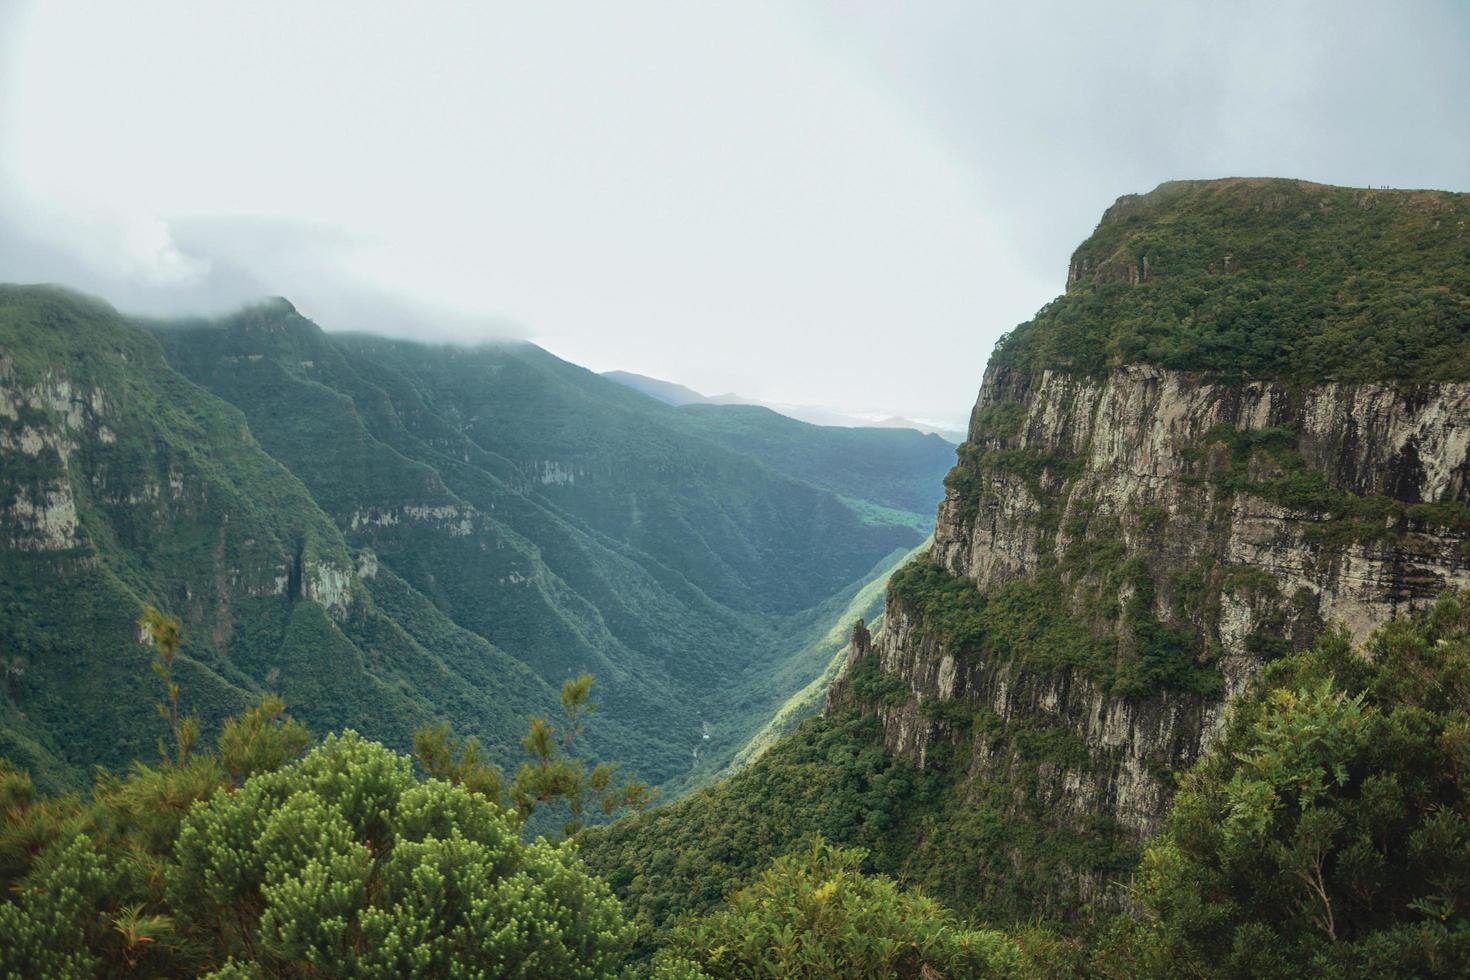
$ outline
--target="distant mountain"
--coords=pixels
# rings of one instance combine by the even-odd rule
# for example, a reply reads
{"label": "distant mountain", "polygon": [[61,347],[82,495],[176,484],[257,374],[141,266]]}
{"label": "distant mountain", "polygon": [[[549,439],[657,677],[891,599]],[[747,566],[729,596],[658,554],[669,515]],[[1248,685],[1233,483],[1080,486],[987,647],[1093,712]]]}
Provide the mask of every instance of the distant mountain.
{"label": "distant mountain", "polygon": [[670,405],[678,407],[696,404],[761,406],[793,419],[813,425],[850,428],[900,428],[913,429],[925,434],[935,434],[953,445],[963,443],[966,434],[963,428],[893,416],[876,419],[821,406],[768,402],[731,393],[713,396],[707,396],[683,385],[626,371],[606,371],[603,376]]}
{"label": "distant mountain", "polygon": [[619,371],[602,372],[603,377],[631,388],[672,406],[681,406],[689,404],[710,403],[712,399],[688,387],[674,383],[629,372]]}
{"label": "distant mountain", "polygon": [[892,428],[913,429],[926,434],[933,434],[956,446],[965,442],[966,434],[965,429],[934,423],[922,422],[907,418],[894,416],[865,424],[878,428]]}
{"label": "distant mountain", "polygon": [[0,637],[9,683],[0,700],[0,750],[51,786],[81,786],[93,764],[116,766],[147,753],[156,736],[154,679],[134,622],[146,602],[183,618],[185,702],[211,723],[271,687],[320,732],[349,726],[402,747],[416,725],[442,717],[512,760],[526,713],[555,709],[555,690],[569,674],[593,672],[600,710],[589,732],[589,748],[675,790],[717,773],[789,698],[825,670],[831,654],[817,642],[859,593],[927,535],[952,448],[913,433],[887,432],[879,440],[802,424],[759,409],[725,420],[664,405],[522,342],[463,349],[324,332],[281,299],[214,321],[139,324],[96,301],[51,288],[0,287]]}
{"label": "distant mountain", "polygon": [[927,534],[932,528],[933,514],[943,496],[943,476],[955,458],[955,447],[937,436],[906,429],[831,427],[811,425],[757,405],[688,405],[677,410],[687,424],[719,444],[755,458],[785,474],[842,495],[845,499],[873,504],[919,517],[918,529]]}

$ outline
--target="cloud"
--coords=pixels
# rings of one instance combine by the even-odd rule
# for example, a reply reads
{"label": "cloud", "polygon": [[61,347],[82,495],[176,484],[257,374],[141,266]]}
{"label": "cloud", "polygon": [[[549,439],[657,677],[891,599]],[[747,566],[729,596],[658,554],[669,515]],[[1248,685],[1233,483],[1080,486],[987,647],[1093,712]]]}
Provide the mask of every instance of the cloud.
{"label": "cloud", "polygon": [[1110,5],[1044,0],[1005,4],[942,0],[918,5],[809,0],[812,30],[888,84],[965,161],[986,206],[1028,266],[1057,268],[1115,198],[1179,178],[1286,176],[1343,184],[1470,189],[1470,121],[1459,94],[1470,90],[1470,6],[1456,0],[1413,0],[1387,7],[1371,0],[1246,0],[1225,4],[1146,0]]}
{"label": "cloud", "polygon": [[264,295],[284,294],[325,326],[445,339],[523,335],[596,370],[619,368],[772,401],[955,420],[966,416],[993,341],[1060,290],[1068,256],[1113,198],[1172,178],[1264,174],[1342,182],[1470,188],[1470,129],[1459,102],[1470,86],[1470,8],[1455,2],[1338,2],[1195,4],[1146,0],[1125,4],[753,0],[723,7],[679,2],[421,5],[265,0],[247,6],[152,0],[110,6],[53,1],[0,7],[0,278],[59,281],[103,294],[121,308],[157,314],[222,311]]}
{"label": "cloud", "polygon": [[[122,220],[114,224],[53,217],[50,221],[0,225],[0,268],[6,281],[56,283],[103,296],[127,313],[166,317],[226,314],[270,295],[288,295],[299,310],[330,329],[350,329],[429,340],[470,342],[491,339],[524,339],[526,329],[505,319],[469,314],[413,294],[375,286],[352,273],[351,258],[357,245],[342,230],[292,222],[253,218],[185,220],[171,224],[158,219]],[[40,227],[60,234],[37,234]]]}
{"label": "cloud", "polygon": [[148,285],[164,288],[171,288],[199,283],[209,276],[210,260],[186,254],[175,243],[169,225],[161,219],[153,218],[133,222],[123,229],[123,254],[135,278]]}
{"label": "cloud", "polygon": [[526,328],[504,318],[467,312],[436,301],[434,297],[374,283],[354,271],[354,259],[371,249],[371,243],[338,228],[281,220],[238,218],[234,219],[197,219],[179,222],[173,228],[174,238],[187,253],[208,256],[212,273],[187,301],[174,303],[177,307],[204,303],[231,310],[264,294],[287,295],[300,311],[330,329],[348,329],[429,340],[465,342],[494,339],[525,339]]}

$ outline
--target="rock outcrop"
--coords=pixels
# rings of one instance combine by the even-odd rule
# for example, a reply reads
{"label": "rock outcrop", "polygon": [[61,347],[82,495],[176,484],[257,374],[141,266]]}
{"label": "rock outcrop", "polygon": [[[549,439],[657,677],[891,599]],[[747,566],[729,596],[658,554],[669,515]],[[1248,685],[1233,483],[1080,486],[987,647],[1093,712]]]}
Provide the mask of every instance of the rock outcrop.
{"label": "rock outcrop", "polygon": [[[1176,780],[1220,732],[1228,699],[1269,659],[1309,644],[1333,623],[1360,634],[1452,587],[1470,587],[1470,383],[1368,383],[1230,380],[1144,363],[1117,363],[1105,371],[1016,367],[999,357],[988,371],[938,519],[934,545],[923,571],[896,575],[872,656],[884,694],[861,705],[880,717],[887,749],[952,773],[959,799],[1006,801],[1006,819],[1073,840],[1101,840],[1134,848],[1159,827]],[[1118,865],[1084,857],[1050,870],[1082,904],[1120,901]],[[975,874],[1027,875],[1035,858],[1020,846],[976,860]],[[1089,272],[1074,259],[1069,289]],[[1137,288],[1144,275],[1105,288]]]}
{"label": "rock outcrop", "polygon": [[[1065,561],[1071,549],[1102,534],[1120,542],[1122,559],[1145,557],[1159,582],[1154,608],[1160,619],[1190,630],[1219,663],[1231,691],[1238,690],[1259,660],[1248,641],[1259,630],[1285,631],[1300,646],[1328,622],[1338,622],[1364,634],[1399,610],[1470,582],[1462,508],[1470,499],[1470,384],[1291,386],[1279,383],[1222,384],[1155,367],[1136,365],[1118,369],[1105,379],[1081,379],[1050,371],[1035,376],[1002,369],[989,373],[975,411],[967,452],[982,488],[977,500],[953,489],[940,508],[933,557],[947,572],[972,579],[983,592]],[[984,459],[1010,452],[1053,463],[1037,481]],[[1275,441],[1277,450],[1232,460],[1241,442]],[[1206,592],[1191,617],[1179,592],[1187,583]],[[1004,411],[1019,421],[1003,432],[989,421]],[[1207,567],[1213,571],[1197,586],[1187,573]],[[1293,484],[1305,486],[1298,500],[1290,499]]]}

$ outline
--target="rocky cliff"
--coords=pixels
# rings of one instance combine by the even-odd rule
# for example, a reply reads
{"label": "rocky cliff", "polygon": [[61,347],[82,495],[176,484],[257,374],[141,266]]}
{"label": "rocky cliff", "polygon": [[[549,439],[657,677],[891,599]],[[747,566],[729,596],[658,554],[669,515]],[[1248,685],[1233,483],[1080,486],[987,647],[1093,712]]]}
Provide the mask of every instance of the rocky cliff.
{"label": "rocky cliff", "polygon": [[[1437,371],[1357,365],[1350,348],[1322,348],[1314,372],[1286,373],[1275,346],[1307,342],[1362,311],[1332,304],[1351,288],[1333,277],[1337,256],[1353,248],[1336,219],[1302,225],[1289,279],[1275,262],[1219,261],[1220,254],[1251,255],[1230,239],[1280,197],[1293,222],[1353,200],[1345,189],[1281,182],[1210,182],[1121,201],[1071,262],[1068,294],[1006,340],[988,368],[958,465],[949,477],[931,554],[892,580],[883,631],[870,645],[855,635],[849,678],[834,688],[829,706],[853,694],[881,720],[886,748],[951,775],[959,808],[1000,809],[1008,829],[954,844],[974,875],[1051,878],[1042,905],[1117,901],[1133,848],[1159,825],[1176,779],[1220,730],[1225,705],[1261,664],[1338,623],[1358,634],[1450,587],[1470,587],[1470,385]],[[1299,317],[1299,299],[1311,309],[1307,322],[1257,319],[1245,335],[1262,377],[1244,377],[1205,357],[1207,370],[1182,368],[1179,343],[1138,345],[1140,313],[1154,315],[1185,289],[1196,290],[1194,314],[1164,336],[1194,333],[1213,302],[1219,336],[1237,335],[1243,315],[1218,294],[1285,292],[1297,298],[1279,316]],[[1406,235],[1465,213],[1462,196],[1445,196],[1446,215],[1407,195],[1377,201],[1378,213],[1399,209],[1390,230]],[[1202,209],[1215,213],[1223,240],[1214,265],[1191,264],[1173,229]],[[1453,340],[1463,347],[1469,307],[1460,288]],[[1415,293],[1420,285],[1391,274],[1374,289]],[[1423,332],[1438,336],[1446,327],[1435,314]],[[1463,352],[1453,344],[1442,352],[1441,366]],[[1380,338],[1361,325],[1364,351]]]}

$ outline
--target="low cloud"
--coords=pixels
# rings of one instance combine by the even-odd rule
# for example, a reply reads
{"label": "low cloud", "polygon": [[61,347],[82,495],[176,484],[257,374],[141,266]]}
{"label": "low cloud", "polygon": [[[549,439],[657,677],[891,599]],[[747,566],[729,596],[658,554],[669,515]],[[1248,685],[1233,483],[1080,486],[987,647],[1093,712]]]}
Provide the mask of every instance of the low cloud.
{"label": "low cloud", "polygon": [[751,0],[736,6],[682,2],[426,5],[290,2],[0,3],[0,280],[57,281],[100,294],[121,308],[156,315],[218,313],[268,295],[284,295],[325,327],[441,339],[525,336],[593,370],[622,369],[772,402],[828,405],[910,417],[965,418],[994,341],[1061,290],[1068,256],[1113,199],[1178,177],[1291,176],[1336,183],[1470,189],[1470,7],[1459,0],[1408,0],[1390,10],[1367,0],[1255,0],[1213,5],[1144,0],[1122,4]]}
{"label": "low cloud", "polygon": [[190,220],[170,223],[157,218],[104,223],[95,219],[45,222],[32,215],[30,222],[0,225],[0,273],[5,281],[56,284],[101,296],[125,313],[154,317],[212,316],[229,313],[269,296],[284,295],[302,312],[327,329],[361,331],[429,340],[460,341],[526,338],[527,331],[505,319],[469,314],[409,293],[375,287],[352,271],[351,258],[365,246],[341,229],[256,218]]}

